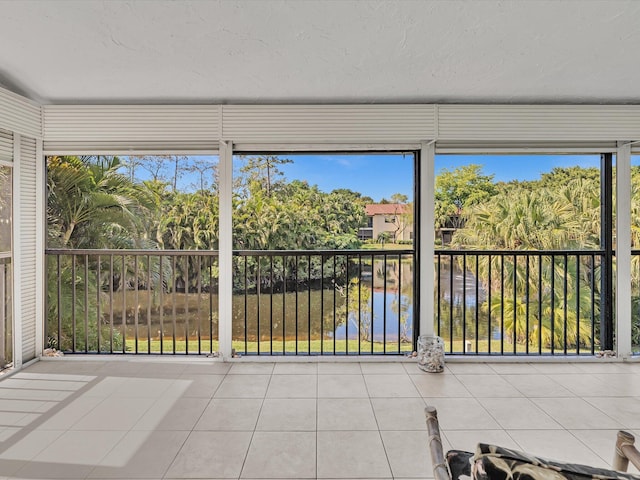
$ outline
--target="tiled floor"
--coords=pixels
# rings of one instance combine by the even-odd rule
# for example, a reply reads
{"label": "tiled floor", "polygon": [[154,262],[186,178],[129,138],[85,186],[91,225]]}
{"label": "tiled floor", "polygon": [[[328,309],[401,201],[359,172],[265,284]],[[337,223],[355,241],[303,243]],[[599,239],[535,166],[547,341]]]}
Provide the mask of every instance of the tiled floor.
{"label": "tiled floor", "polygon": [[425,374],[413,362],[375,363],[251,363],[245,359],[229,364],[211,361],[173,361],[142,359],[105,361],[104,357],[96,359],[71,359],[41,361],[0,382],[0,478],[39,479],[43,478],[134,479],[232,478],[237,479],[374,479],[432,478],[423,410],[428,403],[437,406],[446,448],[473,450],[477,442],[494,443],[557,459],[597,466],[610,466],[617,429],[625,428],[640,436],[640,363],[486,364],[448,363],[444,374]]}

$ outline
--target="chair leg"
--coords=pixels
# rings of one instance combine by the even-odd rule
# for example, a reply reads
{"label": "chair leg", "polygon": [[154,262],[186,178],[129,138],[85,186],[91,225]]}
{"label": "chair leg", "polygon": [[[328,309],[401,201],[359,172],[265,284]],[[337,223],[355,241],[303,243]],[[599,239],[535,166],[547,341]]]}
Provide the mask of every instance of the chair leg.
{"label": "chair leg", "polygon": [[613,464],[613,468],[619,471],[626,472],[628,467],[630,461],[636,468],[640,469],[640,453],[636,448],[634,444],[635,438],[633,435],[625,431],[618,431],[615,448]]}
{"label": "chair leg", "polygon": [[437,480],[451,480],[445,461],[439,427],[436,408],[428,405],[425,409],[426,422],[429,438],[428,443],[433,467],[434,479]]}

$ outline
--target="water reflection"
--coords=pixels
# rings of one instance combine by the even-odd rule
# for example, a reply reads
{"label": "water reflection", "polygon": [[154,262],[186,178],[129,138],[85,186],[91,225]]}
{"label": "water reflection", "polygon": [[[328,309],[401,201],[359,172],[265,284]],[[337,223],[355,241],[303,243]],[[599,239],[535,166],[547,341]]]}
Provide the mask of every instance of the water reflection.
{"label": "water reflection", "polygon": [[[413,335],[413,313],[412,309],[407,308],[410,304],[410,298],[406,295],[402,295],[401,302],[404,311],[400,314],[398,307],[398,292],[391,293],[382,291],[373,291],[373,342],[398,342],[398,340],[405,342],[411,342]],[[342,325],[335,329],[335,340],[353,339],[357,339],[359,334],[359,321],[357,312],[353,312],[352,317],[349,322]]]}
{"label": "water reflection", "polygon": [[482,304],[487,299],[487,293],[481,282],[479,283],[473,273],[469,269],[465,273],[458,265],[454,263],[452,272],[449,265],[443,265],[439,277],[439,292],[441,301],[447,302],[455,307],[460,307],[464,304],[467,308]]}

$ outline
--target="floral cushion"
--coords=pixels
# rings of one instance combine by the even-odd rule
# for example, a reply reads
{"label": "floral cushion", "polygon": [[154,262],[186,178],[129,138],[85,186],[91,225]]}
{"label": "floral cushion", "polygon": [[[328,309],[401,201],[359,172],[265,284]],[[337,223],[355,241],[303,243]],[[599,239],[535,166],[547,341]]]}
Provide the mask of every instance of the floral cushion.
{"label": "floral cushion", "polygon": [[521,452],[505,448],[479,443],[475,454],[454,450],[447,452],[446,459],[453,480],[463,480],[468,477],[477,480],[584,480],[588,479],[607,480],[640,480],[640,476],[610,470],[591,467],[583,465],[566,463],[543,459]]}
{"label": "floral cushion", "polygon": [[446,460],[452,480],[463,480],[471,477],[471,467],[474,455],[473,453],[459,450],[449,450],[446,455]]}

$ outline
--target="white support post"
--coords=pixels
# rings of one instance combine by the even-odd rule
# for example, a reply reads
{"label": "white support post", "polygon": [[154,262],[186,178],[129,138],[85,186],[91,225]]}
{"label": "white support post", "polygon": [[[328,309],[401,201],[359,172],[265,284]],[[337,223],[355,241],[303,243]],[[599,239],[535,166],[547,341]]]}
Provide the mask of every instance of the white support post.
{"label": "white support post", "polygon": [[233,155],[233,147],[231,141],[220,141],[219,177],[219,303],[219,312],[218,327],[219,349],[220,354],[224,360],[231,358],[232,352],[232,343],[233,267],[233,221],[232,217]]}
{"label": "white support post", "polygon": [[435,156],[435,142],[422,142],[421,146],[419,187],[420,195],[420,241],[419,245],[420,279],[420,335],[434,335],[434,290],[435,286],[434,269],[434,249],[435,235],[434,230],[435,172],[434,168]]}
{"label": "white support post", "polygon": [[618,358],[629,358],[632,354],[631,326],[632,322],[631,301],[631,173],[631,145],[627,142],[619,142],[616,157],[616,237],[615,241],[616,279],[616,345]]}
{"label": "white support post", "polygon": [[13,239],[12,243],[13,251],[13,339],[13,360],[14,368],[18,369],[22,367],[23,348],[22,341],[22,291],[21,286],[22,280],[21,269],[22,259],[20,242],[21,216],[21,195],[20,182],[21,160],[21,136],[14,133],[13,142],[13,210]]}
{"label": "white support post", "polygon": [[36,283],[36,296],[35,353],[36,358],[42,355],[43,347],[44,329],[46,318],[45,304],[46,292],[45,282],[46,270],[46,260],[44,252],[45,248],[46,214],[45,204],[46,200],[45,176],[46,164],[43,154],[43,143],[42,139],[36,139],[36,146],[36,240],[35,244],[36,248],[36,252],[35,256],[36,260],[36,275],[35,279]]}

